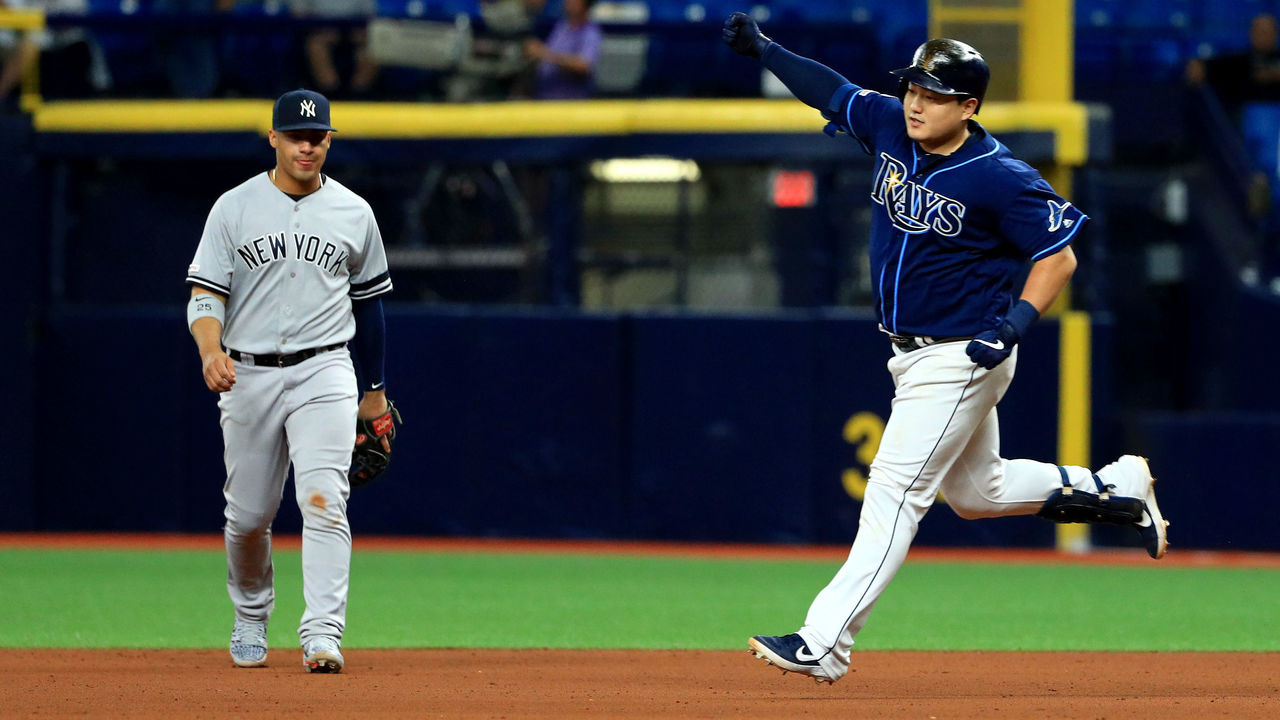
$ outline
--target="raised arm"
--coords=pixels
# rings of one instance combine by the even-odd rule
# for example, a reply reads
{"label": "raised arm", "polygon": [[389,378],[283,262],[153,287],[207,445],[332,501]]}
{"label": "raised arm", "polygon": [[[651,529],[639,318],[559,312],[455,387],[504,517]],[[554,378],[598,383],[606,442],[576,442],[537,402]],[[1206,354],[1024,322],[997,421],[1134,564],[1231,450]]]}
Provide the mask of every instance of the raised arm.
{"label": "raised arm", "polygon": [[802,102],[823,112],[832,110],[832,102],[838,92],[852,83],[834,70],[816,61],[792,53],[763,34],[755,21],[744,13],[736,12],[728,17],[723,26],[722,37],[724,42],[736,52],[744,56],[759,59],[764,67],[771,72]]}

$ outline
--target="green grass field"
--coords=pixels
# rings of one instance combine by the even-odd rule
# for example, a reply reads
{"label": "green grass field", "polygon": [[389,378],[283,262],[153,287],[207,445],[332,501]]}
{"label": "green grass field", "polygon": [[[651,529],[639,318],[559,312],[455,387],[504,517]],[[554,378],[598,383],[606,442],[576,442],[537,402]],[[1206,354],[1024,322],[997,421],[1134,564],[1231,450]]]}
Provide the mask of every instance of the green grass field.
{"label": "green grass field", "polygon": [[[587,554],[359,551],[354,555],[346,646],[354,647],[657,648],[742,649],[751,633],[790,633],[801,623],[810,600],[838,568],[838,562],[702,559]],[[908,562],[881,600],[857,643],[860,649],[1256,651],[1280,651],[1280,569],[1097,566],[931,562]],[[225,593],[225,560],[221,551],[89,551],[0,549],[0,647],[220,648],[226,645],[232,609]],[[277,606],[269,632],[273,647],[293,645],[302,603],[298,552],[276,551]]]}

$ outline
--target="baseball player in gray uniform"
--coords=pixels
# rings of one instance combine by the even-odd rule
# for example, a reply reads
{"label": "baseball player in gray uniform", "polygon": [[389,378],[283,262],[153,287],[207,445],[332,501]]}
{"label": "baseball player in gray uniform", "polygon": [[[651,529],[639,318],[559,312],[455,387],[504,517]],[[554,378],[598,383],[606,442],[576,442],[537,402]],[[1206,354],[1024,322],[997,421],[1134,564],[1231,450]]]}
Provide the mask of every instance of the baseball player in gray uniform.
{"label": "baseball player in gray uniform", "polygon": [[[234,663],[241,667],[263,666],[267,657],[267,624],[274,605],[271,529],[292,464],[296,501],[303,516],[302,565],[305,607],[299,630],[307,672],[341,672],[352,536],[346,510],[357,419],[379,417],[389,413],[382,374],[385,324],[379,296],[392,289],[380,231],[368,202],[321,172],[332,137],[329,102],[322,94],[302,89],[283,94],[275,103],[269,139],[277,164],[221,196],[212,208],[186,279],[191,288],[187,321],[200,353],[206,387],[218,394],[226,471],[225,542],[228,561],[228,591],[236,614],[229,648]],[[360,381],[346,343],[353,340]]]}
{"label": "baseball player in gray uniform", "polygon": [[1065,287],[1077,264],[1071,245],[1089,219],[975,121],[989,81],[989,66],[977,50],[956,40],[938,38],[920,45],[910,66],[893,71],[900,83],[896,97],[859,87],[826,66],[790,52],[763,34],[751,17],[735,12],[724,23],[723,40],[736,52],[759,60],[802,101],[824,114],[829,135],[848,135],[875,159],[870,254],[878,317],[894,354],[887,364],[895,385],[892,410],[870,472],[856,536],[846,563],[814,600],[800,630],[784,636],[757,635],[747,641],[752,652],[773,665],[829,683],[847,674],[854,637],[867,621],[874,604],[903,563],[919,523],[941,490],[954,511],[966,518],[1037,514],[1057,522],[1105,522],[1134,527],[1152,559],[1165,555],[1168,526],[1156,502],[1153,481],[1146,459],[1129,454],[1095,472],[1088,468],[1000,457],[997,405],[1013,379],[1019,341]]}

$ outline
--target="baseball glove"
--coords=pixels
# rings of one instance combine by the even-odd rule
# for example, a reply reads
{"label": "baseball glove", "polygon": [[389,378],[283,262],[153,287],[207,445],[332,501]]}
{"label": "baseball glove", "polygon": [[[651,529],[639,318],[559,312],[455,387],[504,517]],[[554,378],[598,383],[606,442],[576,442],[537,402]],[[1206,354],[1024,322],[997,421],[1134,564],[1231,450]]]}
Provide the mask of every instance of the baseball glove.
{"label": "baseball glove", "polygon": [[[356,438],[352,456],[352,466],[349,472],[349,481],[352,488],[368,484],[385,472],[391,460],[391,451],[396,435],[396,426],[403,423],[398,410],[389,399],[387,413],[373,418],[357,418]],[[386,440],[386,448],[382,441]]]}

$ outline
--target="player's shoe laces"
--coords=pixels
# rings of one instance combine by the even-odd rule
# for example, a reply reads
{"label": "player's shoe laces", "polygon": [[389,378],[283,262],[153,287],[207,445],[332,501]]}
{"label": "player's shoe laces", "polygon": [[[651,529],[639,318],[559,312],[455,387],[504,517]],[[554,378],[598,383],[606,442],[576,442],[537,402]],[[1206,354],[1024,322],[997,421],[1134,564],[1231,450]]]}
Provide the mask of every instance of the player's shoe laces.
{"label": "player's shoe laces", "polygon": [[338,640],[328,636],[319,636],[305,642],[303,665],[308,673],[340,673],[344,665],[344,659],[340,652]]}
{"label": "player's shoe laces", "polygon": [[230,654],[235,665],[239,667],[261,667],[266,665],[268,648],[265,623],[243,620],[236,618],[230,641]]}
{"label": "player's shoe laces", "polygon": [[749,641],[749,647],[754,656],[782,669],[783,673],[793,672],[811,677],[819,684],[835,682],[823,670],[819,663],[819,656],[811,652],[800,634],[793,633],[785,636],[753,636]]}

